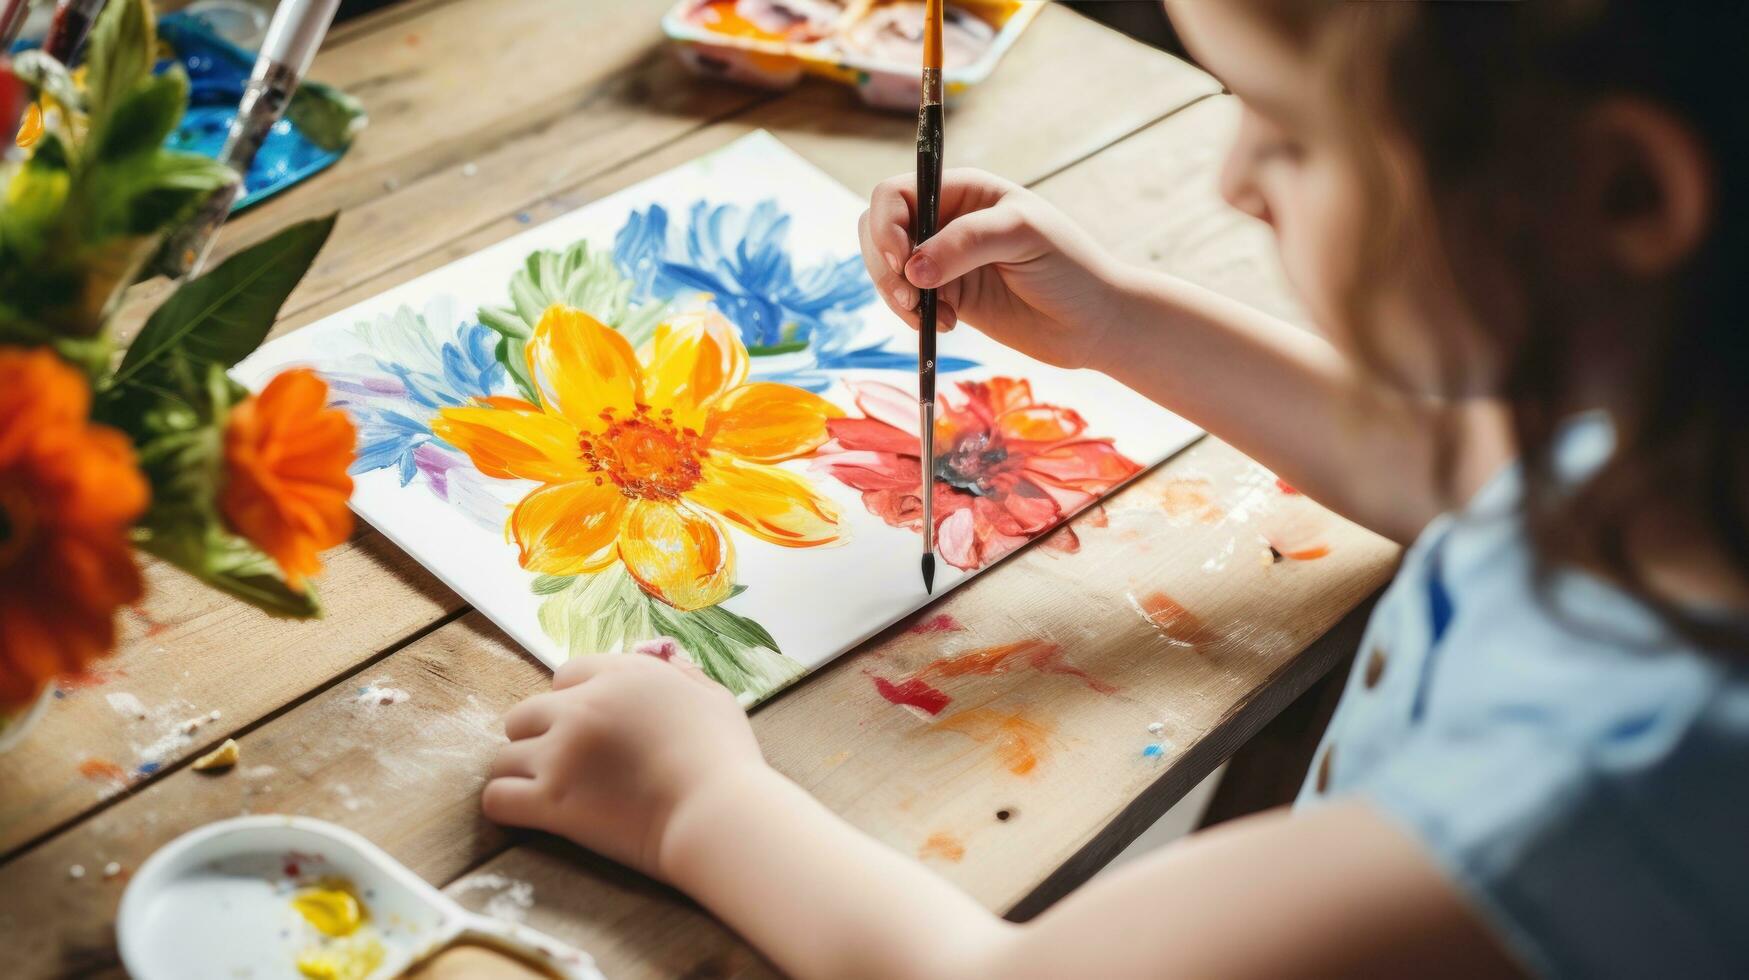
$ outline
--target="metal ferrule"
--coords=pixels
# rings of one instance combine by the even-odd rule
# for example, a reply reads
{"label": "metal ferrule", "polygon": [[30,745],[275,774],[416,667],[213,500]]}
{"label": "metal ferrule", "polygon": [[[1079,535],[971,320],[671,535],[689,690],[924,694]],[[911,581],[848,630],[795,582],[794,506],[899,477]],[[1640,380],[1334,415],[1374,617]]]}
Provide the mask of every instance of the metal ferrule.
{"label": "metal ferrule", "polygon": [[940,68],[923,68],[922,73],[922,93],[921,102],[925,105],[940,105],[943,101],[943,74]]}

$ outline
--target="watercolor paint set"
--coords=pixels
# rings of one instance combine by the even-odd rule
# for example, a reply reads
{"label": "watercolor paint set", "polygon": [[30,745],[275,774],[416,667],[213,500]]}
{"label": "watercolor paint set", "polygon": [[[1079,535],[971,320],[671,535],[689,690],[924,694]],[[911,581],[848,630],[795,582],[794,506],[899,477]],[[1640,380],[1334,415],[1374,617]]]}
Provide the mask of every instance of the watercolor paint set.
{"label": "watercolor paint set", "polygon": [[[792,88],[807,74],[850,85],[870,106],[908,112],[917,108],[925,7],[921,0],[680,0],[663,19],[664,31],[676,43],[683,63],[702,76],[778,90]],[[950,0],[946,7],[944,84],[948,102],[985,79],[1045,5],[1037,0]]]}
{"label": "watercolor paint set", "polygon": [[358,834],[325,822],[304,817],[257,815],[216,822],[186,834],[157,851],[130,881],[120,905],[117,928],[120,953],[128,974],[140,980],[185,980],[203,978],[395,977],[442,953],[464,947],[487,948],[562,980],[601,980],[590,956],[522,925],[469,912]]}

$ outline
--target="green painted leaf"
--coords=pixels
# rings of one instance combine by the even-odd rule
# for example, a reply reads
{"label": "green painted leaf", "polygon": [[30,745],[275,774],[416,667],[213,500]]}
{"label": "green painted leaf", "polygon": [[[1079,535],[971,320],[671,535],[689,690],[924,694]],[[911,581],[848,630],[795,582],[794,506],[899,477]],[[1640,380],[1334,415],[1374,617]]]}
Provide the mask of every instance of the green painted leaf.
{"label": "green painted leaf", "polygon": [[478,311],[481,321],[507,338],[522,340],[532,335],[535,326],[550,306],[560,304],[579,309],[625,334],[634,347],[649,339],[667,311],[664,303],[648,303],[635,307],[631,300],[633,284],[620,274],[610,250],[593,250],[588,241],[580,241],[562,250],[539,250],[528,257],[523,268],[513,274],[509,287],[511,306],[484,306]]}
{"label": "green painted leaf", "polygon": [[571,587],[575,580],[575,576],[558,576],[542,574],[537,576],[532,584],[532,591],[537,595],[554,595],[565,591]]}
{"label": "green painted leaf", "polygon": [[673,638],[700,669],[736,694],[743,704],[753,705],[798,679],[804,672],[799,663],[783,655],[769,632],[755,622],[719,606],[681,612],[643,592],[619,564],[602,572],[573,578],[566,589],[547,592],[558,584],[545,576],[535,581],[536,593],[549,596],[540,607],[539,618],[545,632],[572,656],[626,652],[639,642],[666,636]]}
{"label": "green painted leaf", "polygon": [[285,299],[300,280],[326,240],[335,219],[331,216],[294,225],[272,238],[235,255],[209,273],[188,282],[154,312],[130,348],[110,384],[119,384],[137,376],[163,369],[167,361],[178,359],[229,367],[258,347],[269,331]]}

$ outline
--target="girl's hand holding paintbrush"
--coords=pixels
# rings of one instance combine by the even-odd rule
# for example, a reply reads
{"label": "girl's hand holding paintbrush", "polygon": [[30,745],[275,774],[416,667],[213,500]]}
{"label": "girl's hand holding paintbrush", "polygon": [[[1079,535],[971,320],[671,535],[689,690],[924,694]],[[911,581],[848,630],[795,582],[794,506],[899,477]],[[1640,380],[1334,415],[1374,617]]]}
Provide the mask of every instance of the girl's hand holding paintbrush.
{"label": "girl's hand holding paintbrush", "polygon": [[1122,266],[1067,217],[1037,195],[1009,181],[976,169],[953,169],[944,174],[940,231],[912,253],[910,240],[917,191],[914,176],[895,177],[878,185],[858,228],[866,266],[887,306],[916,329],[919,288],[939,288],[939,328],[949,331],[963,318],[1010,346],[1048,363],[1077,368],[1094,364],[1108,326],[1114,321]]}

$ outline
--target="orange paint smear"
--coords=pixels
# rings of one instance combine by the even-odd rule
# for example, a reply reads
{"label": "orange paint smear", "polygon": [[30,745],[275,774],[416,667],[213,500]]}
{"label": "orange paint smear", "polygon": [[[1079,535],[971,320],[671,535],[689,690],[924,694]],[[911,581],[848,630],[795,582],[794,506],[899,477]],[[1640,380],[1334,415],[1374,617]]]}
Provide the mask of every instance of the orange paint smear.
{"label": "orange paint smear", "polygon": [[1167,483],[1159,490],[1162,509],[1171,517],[1191,517],[1203,523],[1213,524],[1225,517],[1225,511],[1215,503],[1212,486],[1206,479],[1177,479]]}
{"label": "orange paint smear", "polygon": [[1219,638],[1217,633],[1206,626],[1203,621],[1165,593],[1157,591],[1144,596],[1131,598],[1137,609],[1154,628],[1173,642],[1192,646]]}
{"label": "orange paint smear", "polygon": [[965,846],[958,838],[945,832],[938,832],[931,835],[918,850],[917,854],[920,859],[938,858],[953,863],[961,862],[965,854]]}
{"label": "orange paint smear", "polygon": [[1114,694],[1118,689],[1065,660],[1063,651],[1059,644],[1033,639],[975,650],[932,662],[914,675],[918,679],[936,679],[1005,673],[1017,665],[1045,673],[1073,676],[1083,681],[1090,689],[1103,694]]}
{"label": "orange paint smear", "polygon": [[1050,729],[1017,713],[1006,714],[987,708],[972,708],[936,723],[938,728],[962,734],[980,743],[992,745],[999,761],[1012,775],[1023,776],[1031,774],[1048,754]]}
{"label": "orange paint smear", "polygon": [[1047,551],[1062,554],[1075,554],[1079,552],[1081,547],[1079,537],[1071,526],[1064,525],[1040,541],[1040,547]]}
{"label": "orange paint smear", "polygon": [[87,779],[126,782],[128,777],[127,771],[117,764],[108,760],[97,758],[89,758],[79,764],[78,772]]}
{"label": "orange paint smear", "polygon": [[1110,518],[1103,504],[1097,502],[1087,511],[1084,519],[1087,525],[1094,528],[1103,529],[1110,526]]}
{"label": "orange paint smear", "polygon": [[103,686],[118,678],[127,676],[125,671],[120,669],[99,670],[94,669],[57,678],[56,687],[63,692],[69,692]]}

